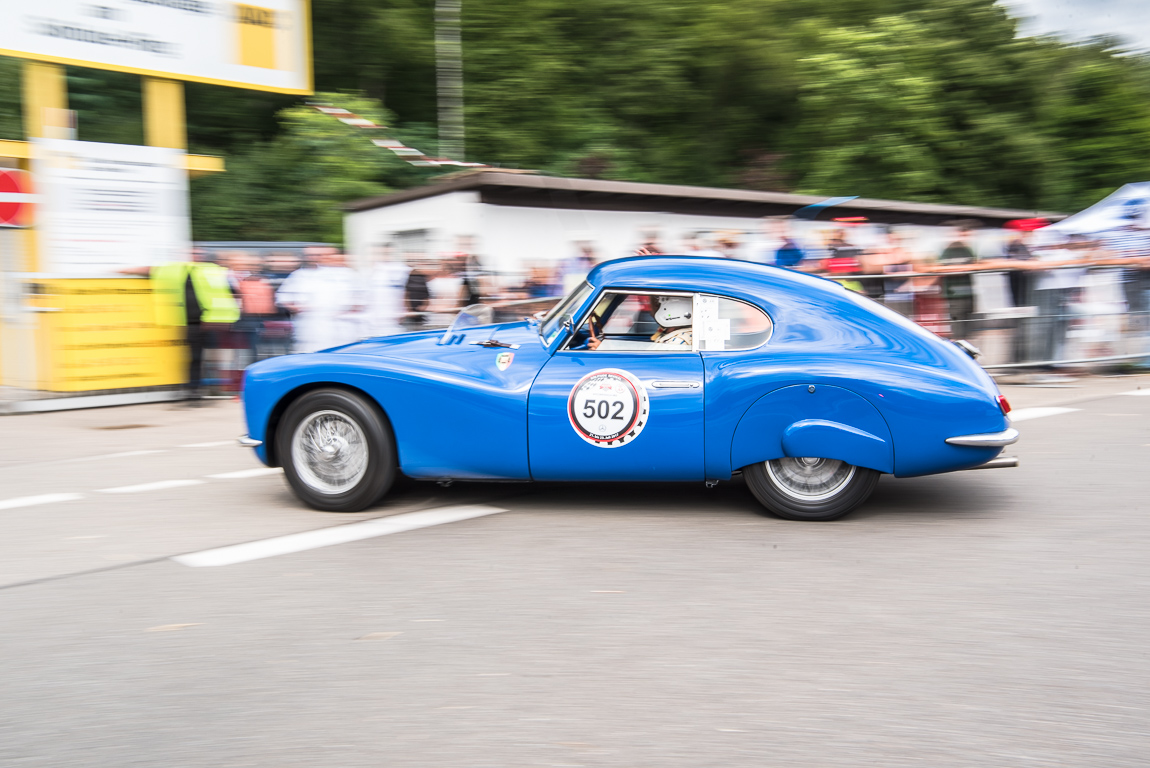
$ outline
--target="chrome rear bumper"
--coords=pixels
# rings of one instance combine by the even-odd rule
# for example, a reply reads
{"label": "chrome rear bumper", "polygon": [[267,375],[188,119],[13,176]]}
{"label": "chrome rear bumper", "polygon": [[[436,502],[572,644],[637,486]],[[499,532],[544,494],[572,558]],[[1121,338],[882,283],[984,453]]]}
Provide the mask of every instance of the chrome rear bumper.
{"label": "chrome rear bumper", "polygon": [[238,444],[242,447],[251,448],[255,448],[263,445],[263,441],[253,439],[246,435],[244,435],[237,439]]}
{"label": "chrome rear bumper", "polygon": [[948,438],[944,442],[953,445],[979,447],[1003,447],[1016,443],[1020,436],[1020,432],[1012,427],[997,433],[991,433],[959,436]]}
{"label": "chrome rear bumper", "polygon": [[975,470],[1001,468],[1011,468],[1018,467],[1020,463],[1018,457],[1014,456],[1000,456],[984,464],[969,468],[967,471]]}

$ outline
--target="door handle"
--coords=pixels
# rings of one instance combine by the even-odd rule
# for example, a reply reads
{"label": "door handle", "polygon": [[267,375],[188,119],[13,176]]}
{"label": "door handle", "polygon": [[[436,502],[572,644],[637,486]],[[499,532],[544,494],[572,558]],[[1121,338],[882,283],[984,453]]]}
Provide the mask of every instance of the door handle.
{"label": "door handle", "polygon": [[659,389],[693,389],[702,387],[701,382],[685,380],[656,380],[651,382],[652,387]]}

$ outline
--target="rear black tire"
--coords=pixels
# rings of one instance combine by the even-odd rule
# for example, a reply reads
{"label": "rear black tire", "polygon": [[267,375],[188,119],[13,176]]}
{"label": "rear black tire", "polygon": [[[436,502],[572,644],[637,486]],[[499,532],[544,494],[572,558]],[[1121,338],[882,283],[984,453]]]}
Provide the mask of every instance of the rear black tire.
{"label": "rear black tire", "polygon": [[384,496],[391,487],[397,474],[397,456],[393,433],[386,417],[374,402],[362,396],[345,390],[330,388],[307,392],[288,407],[276,433],[276,454],[289,484],[303,502],[317,510],[337,512],[356,512],[367,508]]}
{"label": "rear black tire", "polygon": [[880,472],[834,460],[807,458],[785,458],[755,464],[743,468],[743,474],[749,488],[761,504],[774,515],[789,520],[818,522],[835,520],[855,509],[870,497],[879,479]]}

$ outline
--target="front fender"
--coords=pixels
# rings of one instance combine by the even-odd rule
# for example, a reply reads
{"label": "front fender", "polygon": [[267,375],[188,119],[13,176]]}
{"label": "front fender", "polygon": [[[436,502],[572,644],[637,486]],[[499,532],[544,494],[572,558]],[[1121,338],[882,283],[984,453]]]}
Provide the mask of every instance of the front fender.
{"label": "front fender", "polygon": [[844,388],[826,385],[795,385],[781,388],[761,397],[747,410],[735,430],[731,450],[731,467],[736,468],[786,456],[797,457],[807,456],[834,459],[886,473],[894,472],[894,448],[889,428],[880,413],[862,397]]}

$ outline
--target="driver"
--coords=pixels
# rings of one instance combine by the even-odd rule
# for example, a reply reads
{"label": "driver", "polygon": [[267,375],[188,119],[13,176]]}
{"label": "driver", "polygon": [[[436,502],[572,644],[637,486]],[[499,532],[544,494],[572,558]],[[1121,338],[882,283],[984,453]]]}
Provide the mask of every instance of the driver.
{"label": "driver", "polygon": [[[653,299],[654,308],[652,314],[661,329],[651,336],[651,341],[658,344],[666,344],[691,347],[693,343],[692,310],[692,299],[688,296],[658,296]],[[587,343],[587,348],[593,350],[599,347],[603,339],[596,334],[594,324],[589,328],[590,338]]]}

